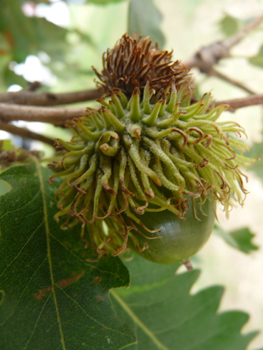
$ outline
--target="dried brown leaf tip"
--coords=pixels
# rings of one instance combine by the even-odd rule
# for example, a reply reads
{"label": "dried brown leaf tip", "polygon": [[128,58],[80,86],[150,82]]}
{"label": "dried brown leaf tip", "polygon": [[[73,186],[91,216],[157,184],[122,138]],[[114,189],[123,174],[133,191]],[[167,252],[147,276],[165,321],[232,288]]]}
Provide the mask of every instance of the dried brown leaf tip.
{"label": "dried brown leaf tip", "polygon": [[113,49],[108,49],[103,55],[103,69],[100,74],[94,66],[93,68],[101,82],[97,81],[98,90],[105,94],[110,94],[114,88],[119,88],[129,99],[137,86],[142,96],[144,88],[149,81],[150,87],[156,91],[167,88],[172,79],[179,90],[182,83],[188,83],[191,87],[191,78],[189,75],[189,69],[181,64],[178,60],[174,62],[172,60],[172,52],[165,51],[158,48],[158,44],[153,45],[149,37],[140,37],[136,39],[125,34],[117,42]]}

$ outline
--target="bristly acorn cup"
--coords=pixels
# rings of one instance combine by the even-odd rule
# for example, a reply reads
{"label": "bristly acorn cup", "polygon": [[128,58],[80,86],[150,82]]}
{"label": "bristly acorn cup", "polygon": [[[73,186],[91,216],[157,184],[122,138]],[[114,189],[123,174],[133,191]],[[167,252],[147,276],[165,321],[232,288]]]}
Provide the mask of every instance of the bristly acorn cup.
{"label": "bristly acorn cup", "polygon": [[59,139],[55,140],[57,147],[65,153],[60,161],[51,164],[56,173],[50,177],[50,184],[55,177],[65,178],[56,193],[59,211],[54,217],[58,221],[61,216],[67,216],[67,220],[61,225],[66,228],[80,223],[86,227],[98,256],[110,254],[116,256],[124,252],[128,247],[149,260],[162,263],[185,262],[189,268],[188,259],[204,245],[212,232],[217,202],[221,204],[228,214],[235,202],[243,203],[247,192],[243,184],[243,179],[248,180],[241,170],[256,160],[243,157],[243,151],[249,148],[236,138],[246,133],[239,124],[230,121],[224,122],[217,121],[223,111],[228,107],[224,105],[213,107],[210,93],[206,94],[194,104],[192,82],[187,69],[178,62],[171,62],[171,53],[159,50],[157,46],[152,47],[149,38],[134,39],[124,35],[112,50],[108,50],[103,59],[104,67],[102,74],[97,73],[102,81],[101,89],[111,98],[99,100],[101,107],[97,109],[87,108],[87,115],[74,119],[74,125],[68,126],[75,133],[70,143]]}
{"label": "bristly acorn cup", "polygon": [[189,93],[191,92],[192,77],[188,74],[190,70],[178,61],[172,61],[172,52],[158,49],[158,44],[153,45],[149,37],[144,38],[140,36],[137,40],[124,34],[111,51],[109,48],[103,55],[103,69],[100,74],[94,67],[92,67],[100,80],[97,85],[99,91],[106,95],[111,95],[113,89],[118,88],[129,100],[133,93],[135,88],[139,89],[140,96],[142,96],[145,87],[148,81],[151,88],[157,92],[164,88],[168,87],[171,79],[173,80],[178,91],[183,82],[188,85]]}

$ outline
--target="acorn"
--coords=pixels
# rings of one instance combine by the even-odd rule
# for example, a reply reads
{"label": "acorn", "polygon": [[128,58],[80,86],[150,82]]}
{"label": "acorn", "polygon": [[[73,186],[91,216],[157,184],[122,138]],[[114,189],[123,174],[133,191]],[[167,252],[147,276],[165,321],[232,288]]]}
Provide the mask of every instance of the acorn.
{"label": "acorn", "polygon": [[56,176],[64,179],[56,192],[59,210],[55,216],[57,222],[64,216],[68,219],[61,226],[66,229],[72,227],[80,222],[87,230],[98,257],[109,254],[116,256],[130,249],[147,259],[155,262],[169,264],[182,260],[190,270],[189,258],[202,248],[211,234],[216,216],[216,204],[219,203],[228,214],[237,201],[242,206],[247,193],[243,183],[248,178],[240,169],[252,164],[256,160],[245,157],[242,153],[249,148],[239,139],[246,132],[238,123],[229,121],[225,122],[218,121],[219,115],[228,108],[225,104],[214,107],[210,92],[193,104],[192,82],[187,70],[177,61],[171,63],[171,53],[159,50],[157,46],[152,46],[149,38],[134,39],[124,35],[112,50],[108,50],[103,57],[104,68],[101,74],[97,73],[101,80],[101,90],[111,97],[99,100],[100,109],[88,108],[87,114],[75,119],[73,125],[67,126],[75,133],[70,142],[55,138],[56,145],[63,157],[49,165],[56,171],[49,179],[50,184]]}

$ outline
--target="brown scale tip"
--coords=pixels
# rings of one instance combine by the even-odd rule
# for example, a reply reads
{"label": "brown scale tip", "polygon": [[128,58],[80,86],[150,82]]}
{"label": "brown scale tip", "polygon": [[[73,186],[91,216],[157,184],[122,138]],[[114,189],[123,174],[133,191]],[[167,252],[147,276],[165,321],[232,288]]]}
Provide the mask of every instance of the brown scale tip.
{"label": "brown scale tip", "polygon": [[172,62],[172,52],[159,49],[157,44],[153,45],[149,37],[140,37],[136,39],[125,34],[117,42],[113,49],[108,49],[103,55],[103,71],[99,73],[96,68],[92,67],[101,82],[97,82],[98,90],[104,94],[110,94],[114,88],[120,89],[128,98],[131,97],[135,87],[139,88],[141,95],[148,81],[150,84],[150,88],[158,91],[166,88],[173,79],[178,90],[183,81],[188,81],[191,86],[191,78],[189,75],[189,69],[183,65],[178,61]]}

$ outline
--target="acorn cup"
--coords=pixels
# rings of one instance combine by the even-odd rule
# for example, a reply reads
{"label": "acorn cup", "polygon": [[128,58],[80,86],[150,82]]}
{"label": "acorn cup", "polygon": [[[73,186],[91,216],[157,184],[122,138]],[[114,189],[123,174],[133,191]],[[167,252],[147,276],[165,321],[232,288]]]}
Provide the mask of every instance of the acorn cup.
{"label": "acorn cup", "polygon": [[67,126],[75,133],[70,142],[55,138],[56,145],[64,154],[60,161],[50,164],[56,172],[49,180],[59,176],[64,179],[56,193],[59,211],[54,217],[58,222],[61,216],[68,217],[61,227],[68,228],[80,223],[86,227],[98,256],[110,254],[117,256],[129,248],[149,260],[165,264],[183,261],[190,270],[189,258],[202,248],[211,234],[216,213],[216,203],[220,202],[227,214],[237,202],[242,205],[247,193],[243,184],[243,179],[248,180],[241,170],[256,161],[243,156],[243,151],[249,148],[238,139],[245,131],[239,124],[230,121],[224,122],[217,121],[223,111],[227,109],[226,105],[213,107],[210,93],[206,94],[196,103],[192,103],[193,89],[187,69],[183,69],[179,62],[171,63],[171,54],[151,46],[150,38],[136,40],[124,35],[112,50],[103,56],[104,70],[99,76],[103,83],[100,88],[111,98],[99,100],[100,109],[87,108],[87,115],[74,119],[74,126]]}
{"label": "acorn cup", "polygon": [[169,86],[171,78],[172,79],[178,91],[183,82],[188,85],[189,94],[191,93],[192,79],[188,68],[183,65],[178,61],[172,61],[172,52],[158,49],[158,44],[153,45],[149,37],[144,38],[140,37],[137,39],[124,34],[116,44],[113,49],[108,49],[103,55],[103,69],[100,74],[96,68],[92,67],[100,81],[96,81],[98,90],[105,95],[111,95],[113,89],[117,88],[126,95],[128,99],[132,96],[135,88],[138,87],[141,97],[148,81],[151,89],[158,91]]}

